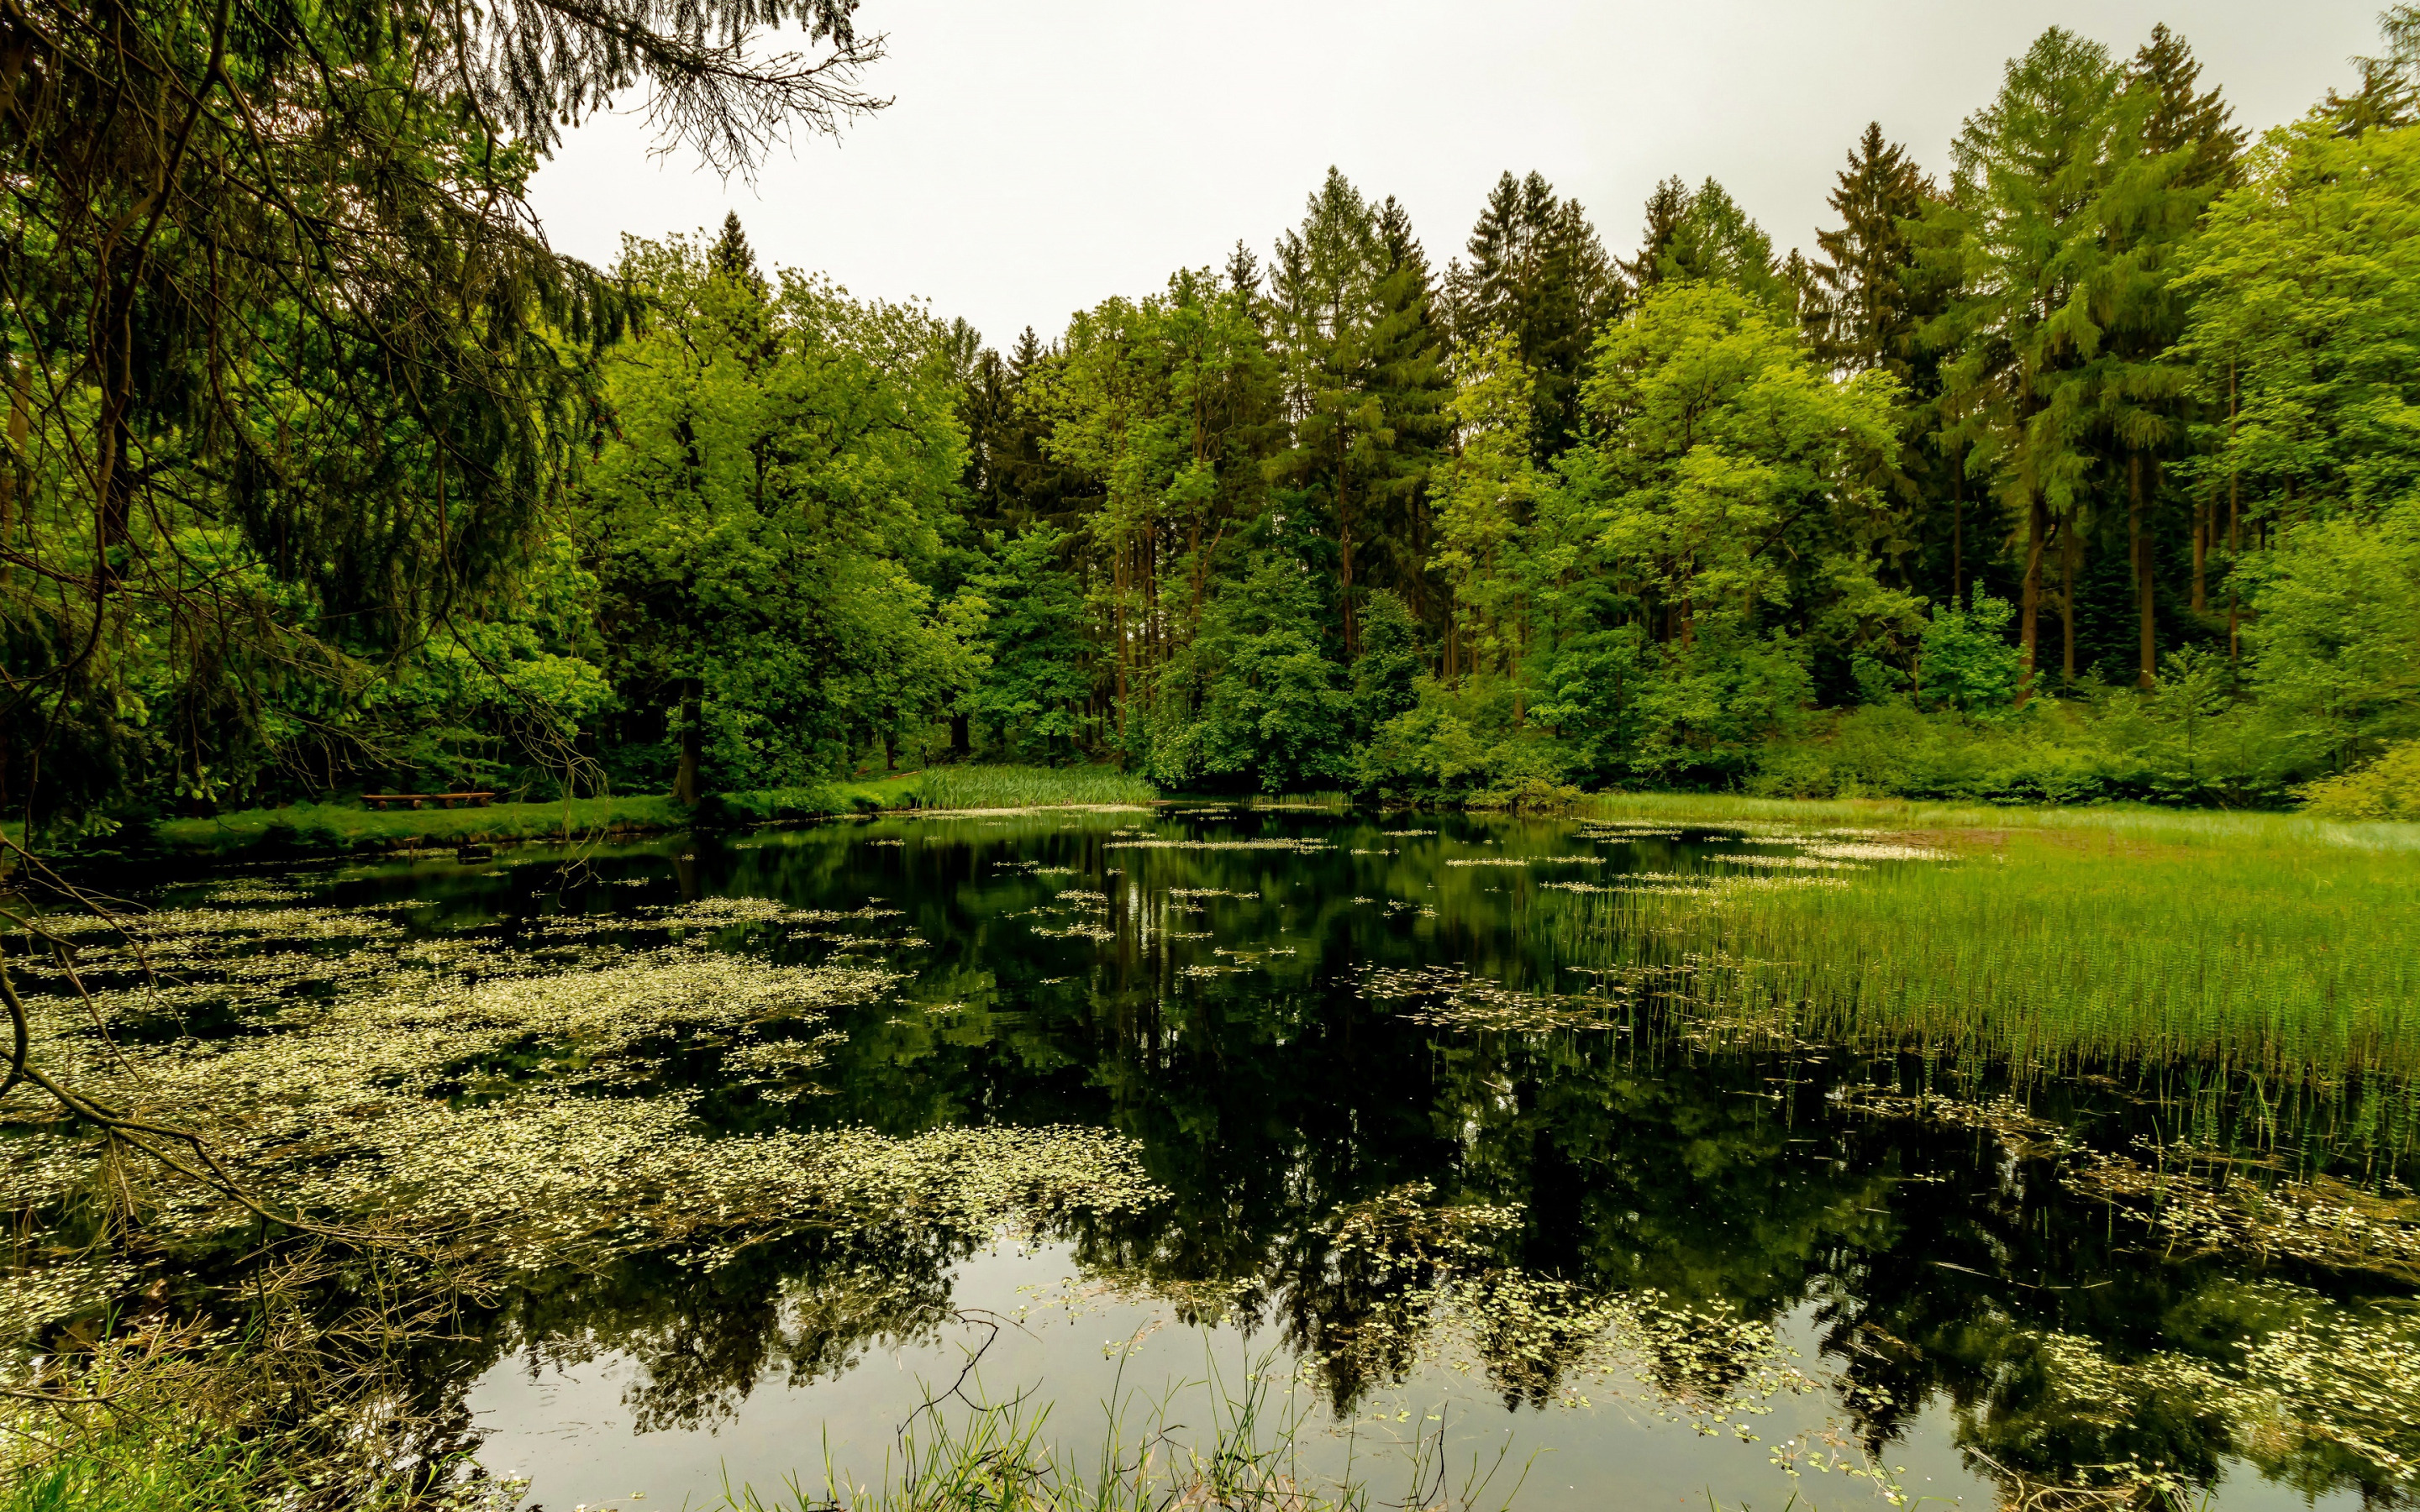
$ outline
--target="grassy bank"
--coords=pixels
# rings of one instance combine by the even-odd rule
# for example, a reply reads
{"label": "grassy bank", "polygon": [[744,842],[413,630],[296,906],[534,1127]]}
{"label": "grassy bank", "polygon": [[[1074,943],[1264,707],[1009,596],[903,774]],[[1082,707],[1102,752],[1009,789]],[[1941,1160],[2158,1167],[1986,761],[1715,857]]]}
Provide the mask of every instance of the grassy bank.
{"label": "grassy bank", "polygon": [[2048,1066],[2215,1057],[2223,1066],[2324,1080],[2356,1069],[2420,1073],[2420,825],[2153,810],[1983,810],[1871,801],[1792,802],[1646,796],[1596,799],[1600,819],[1866,830],[1955,860],[1870,859],[1832,872],[1793,874],[1722,865],[1710,889],[1579,894],[1574,905],[1606,943],[1703,963],[1691,991],[1703,1004],[1806,1035],[1958,1047]]}
{"label": "grassy bank", "polygon": [[153,827],[153,846],[175,856],[201,858],[229,857],[256,851],[337,854],[482,842],[504,842],[599,833],[633,833],[681,827],[690,822],[689,811],[663,795],[629,795],[541,803],[496,804],[486,808],[374,811],[353,800],[246,810],[202,818],[163,821]]}
{"label": "grassy bank", "polygon": [[255,853],[338,854],[650,833],[693,827],[718,828],[796,822],[909,808],[971,809],[1151,802],[1155,790],[1139,779],[1108,767],[954,766],[807,787],[709,794],[694,811],[659,794],[536,803],[501,803],[482,808],[372,810],[350,799],[160,822],[150,830],[150,847],[179,857],[219,859]]}
{"label": "grassy bank", "polygon": [[1151,803],[1159,795],[1142,779],[1109,766],[1045,767],[1004,765],[954,765],[932,767],[922,774],[921,797],[924,807],[945,809],[977,809],[1074,805],[1125,805]]}
{"label": "grassy bank", "polygon": [[2265,810],[2244,811],[2129,804],[2011,807],[1891,798],[1788,799],[1700,793],[1587,795],[1572,811],[1582,817],[1707,824],[1761,823],[1936,831],[2031,831],[2128,835],[2138,838],[2256,847],[2267,843],[2309,844],[2420,855],[2420,823],[2350,822]]}

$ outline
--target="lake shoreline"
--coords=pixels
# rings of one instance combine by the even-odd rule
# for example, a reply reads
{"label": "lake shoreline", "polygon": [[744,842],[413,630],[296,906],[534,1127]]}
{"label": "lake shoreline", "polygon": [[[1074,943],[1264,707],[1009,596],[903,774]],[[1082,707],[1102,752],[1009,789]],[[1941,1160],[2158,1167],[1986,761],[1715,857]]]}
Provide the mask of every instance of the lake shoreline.
{"label": "lake shoreline", "polygon": [[[690,830],[721,833],[902,811],[991,813],[1098,806],[1094,797],[1038,795],[1035,802],[933,803],[923,790],[923,772],[818,787],[715,794],[690,809],[660,794],[444,810],[375,811],[340,801],[159,821],[134,843],[91,845],[78,859],[214,863],[266,859],[391,856],[445,852],[468,845],[627,841]],[[1582,795],[1557,812],[1572,818],[1654,818],[1687,823],[1754,821],[1866,824],[1905,831],[1983,836],[2009,829],[2071,831],[2115,829],[2151,834],[2243,830],[2390,849],[2420,847],[2420,825],[2403,821],[2343,821],[2292,812],[2117,804],[1989,806],[1889,798],[1779,799],[1714,792],[1607,792]],[[1256,810],[1331,809],[1340,811],[1494,812],[1488,806],[1361,804],[1339,795],[1317,802],[1276,796],[1181,794],[1114,803],[1112,807],[1231,805]]]}

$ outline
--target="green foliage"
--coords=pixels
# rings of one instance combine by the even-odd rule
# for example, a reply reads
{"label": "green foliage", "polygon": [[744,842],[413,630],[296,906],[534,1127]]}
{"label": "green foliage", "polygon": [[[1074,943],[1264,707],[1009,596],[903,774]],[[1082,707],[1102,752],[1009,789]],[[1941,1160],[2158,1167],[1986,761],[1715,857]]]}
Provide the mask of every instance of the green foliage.
{"label": "green foliage", "polygon": [[1336,665],[1320,646],[1317,588],[1303,564],[1275,551],[1255,552],[1249,574],[1222,591],[1204,614],[1199,638],[1190,652],[1192,672],[1203,688],[1200,714],[1162,741],[1153,753],[1152,777],[1166,786],[1190,790],[1284,792],[1294,788],[1339,786],[1351,770],[1344,742],[1354,703]]}
{"label": "green foliage", "polygon": [[2024,678],[2021,659],[2006,635],[2015,610],[2007,601],[1978,592],[1969,609],[1939,605],[1931,610],[1918,640],[1917,687],[1920,702],[1934,707],[1946,706],[1974,717],[1992,718],[2011,708]]}
{"label": "green foliage", "polygon": [[981,646],[987,664],[964,702],[964,710],[981,722],[1000,752],[1015,757],[1049,756],[1071,750],[1082,730],[1081,706],[1091,690],[1091,645],[1085,638],[1086,610],[1079,586],[1060,565],[1069,543],[1065,532],[1038,524],[1005,541],[993,537],[996,568],[972,579],[988,613]]}
{"label": "green foliage", "polygon": [[2250,158],[2244,183],[2212,206],[2201,233],[2186,250],[2180,287],[2194,300],[2183,343],[2215,405],[2205,426],[2213,453],[2200,468],[2213,486],[2236,490],[2257,507],[2286,504],[2296,517],[2348,511],[2369,517],[2420,491],[2420,130],[2374,131],[2348,139],[2317,117],[2270,131]]}
{"label": "green foliage", "polygon": [[1508,170],[1494,186],[1466,245],[1465,254],[1447,272],[1447,294],[1454,340],[1464,354],[1483,348],[1498,331],[1510,336],[1522,366],[1532,375],[1531,414],[1525,428],[1541,461],[1575,441],[1584,428],[1579,394],[1590,345],[1603,323],[1619,313],[1625,290],[1581,204],[1575,199],[1558,197],[1551,184],[1537,172],[1517,180]]}
{"label": "green foliage", "polygon": [[1512,716],[1516,690],[1500,678],[1469,677],[1450,685],[1423,680],[1414,706],[1381,724],[1357,757],[1356,782],[1362,792],[1388,801],[1504,807],[1505,795],[1526,790],[1560,789],[1569,756],[1556,742],[1516,729]]}
{"label": "green foliage", "polygon": [[661,712],[692,684],[702,696],[706,784],[722,788],[806,783],[839,766],[856,742],[893,736],[951,705],[974,677],[972,602],[938,603],[916,575],[929,569],[966,455],[936,323],[913,309],[854,301],[832,285],[784,271],[777,285],[717,270],[706,251],[690,241],[628,242],[620,270],[652,303],[650,329],[610,359],[606,383],[616,424],[583,484],[581,529],[596,558],[613,678],[626,707]]}
{"label": "green foliage", "polygon": [[2243,631],[2251,654],[2249,681],[2288,757],[2310,770],[2341,770],[2377,750],[2380,743],[2420,733],[2420,498],[2370,521],[2349,516],[2289,527],[2274,552],[2247,568],[2249,598],[2257,615]]}
{"label": "green foliage", "polygon": [[[161,313],[191,304],[203,184],[159,218],[158,285],[135,301],[160,392],[123,393],[41,344],[89,301],[76,279],[114,262],[93,228],[153,211],[118,178],[59,156],[68,116],[29,118],[21,208],[45,231],[9,256],[74,274],[8,317],[9,461],[0,483],[0,808],[39,773],[33,835],[88,845],[159,817],[372,786],[771,794],[712,805],[715,823],[821,811],[830,780],[875,757],[1115,764],[1170,784],[1229,791],[1337,787],[1463,802],[1535,781],[2265,802],[2417,733],[2413,515],[2420,486],[2420,22],[2399,8],[2359,83],[2243,153],[2243,133],[2180,35],[2160,26],[2131,54],[2056,27],[2035,39],[1961,129],[1946,185],[1869,125],[1835,180],[1818,262],[1784,255],[1716,178],[1657,184],[1633,256],[1608,259],[1584,209],[1535,174],[1497,180],[1458,261],[1434,271],[1404,207],[1327,172],[1264,265],[1246,248],[993,351],[970,327],[759,265],[736,215],[712,238],[629,240],[610,282],[551,257],[512,213],[553,116],[521,112],[531,141],[505,141],[463,100],[566,100],[542,72],[428,97],[416,124],[279,153],[394,187],[365,216],[396,238],[329,274],[370,304],[247,279],[210,297],[250,323],[231,357]],[[361,73],[303,77],[245,39],[229,67],[293,88],[298,120],[405,82],[391,46],[304,27]],[[139,449],[133,492],[94,499],[77,456]],[[137,54],[178,76],[194,42],[127,11]],[[842,114],[871,102],[748,72],[738,85]],[[1862,749],[1894,707],[1915,717],[1909,750]],[[846,15],[817,1],[818,37],[856,56]],[[293,227],[256,225],[245,245],[278,252]]]}
{"label": "green foliage", "polygon": [[2360,821],[2391,820],[2420,820],[2420,741],[2408,741],[2391,748],[2376,760],[2353,771],[2312,782],[2300,790],[2305,812],[2323,818]]}

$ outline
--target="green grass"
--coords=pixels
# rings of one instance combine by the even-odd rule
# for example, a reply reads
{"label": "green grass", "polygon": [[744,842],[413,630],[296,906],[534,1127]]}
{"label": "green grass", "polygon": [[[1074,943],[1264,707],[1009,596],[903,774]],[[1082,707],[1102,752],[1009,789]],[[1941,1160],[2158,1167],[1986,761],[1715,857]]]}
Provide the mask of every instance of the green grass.
{"label": "green grass", "polygon": [[333,854],[629,833],[786,823],[915,807],[958,809],[1149,803],[1156,795],[1143,780],[1109,767],[953,766],[805,787],[710,794],[693,811],[662,795],[624,795],[546,803],[496,804],[484,808],[370,810],[355,800],[245,810],[208,818],[165,820],[152,827],[151,844],[172,855],[218,860],[258,850]]}
{"label": "green grass", "polygon": [[2215,1058],[2224,1069],[2331,1079],[2349,1070],[2420,1073],[2420,825],[2338,824],[2299,817],[2140,810],[1974,810],[1908,804],[1627,797],[1596,800],[1599,816],[1714,823],[1745,821],[1885,830],[1957,853],[1956,863],[1905,861],[1838,873],[1847,887],[1740,887],[1705,894],[1579,896],[1575,901],[1601,939],[1665,957],[1718,957],[1730,968],[1699,973],[1696,996],[1727,996],[1749,1020],[1782,1012],[1802,1034],[1976,1050],[2036,1066]]}
{"label": "green grass", "polygon": [[265,1468],[260,1452],[227,1436],[161,1430],[155,1424],[86,1436],[12,1468],[0,1496],[0,1512],[247,1512],[275,1504],[264,1485]]}
{"label": "green grass", "polygon": [[1110,766],[1044,767],[1006,765],[952,765],[930,767],[920,775],[920,798],[924,807],[946,809],[999,809],[1070,805],[1131,805],[1152,803],[1158,795],[1154,788],[1140,778]]}
{"label": "green grass", "polygon": [[153,826],[153,844],[176,855],[219,857],[262,848],[330,853],[543,839],[599,832],[657,830],[683,827],[691,821],[689,811],[663,795],[631,795],[541,803],[497,804],[483,808],[371,810],[354,800],[238,811],[208,818],[165,820]]}

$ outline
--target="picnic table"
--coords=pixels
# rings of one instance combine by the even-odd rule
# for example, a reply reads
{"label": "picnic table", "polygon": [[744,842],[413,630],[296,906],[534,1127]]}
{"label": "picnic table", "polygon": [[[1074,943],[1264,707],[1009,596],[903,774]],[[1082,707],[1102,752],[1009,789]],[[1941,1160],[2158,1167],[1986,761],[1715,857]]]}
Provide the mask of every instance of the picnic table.
{"label": "picnic table", "polygon": [[450,810],[458,804],[471,807],[486,807],[494,796],[493,792],[457,792],[439,794],[363,794],[363,801],[373,810],[382,811],[390,805],[406,806],[416,810],[430,802]]}

